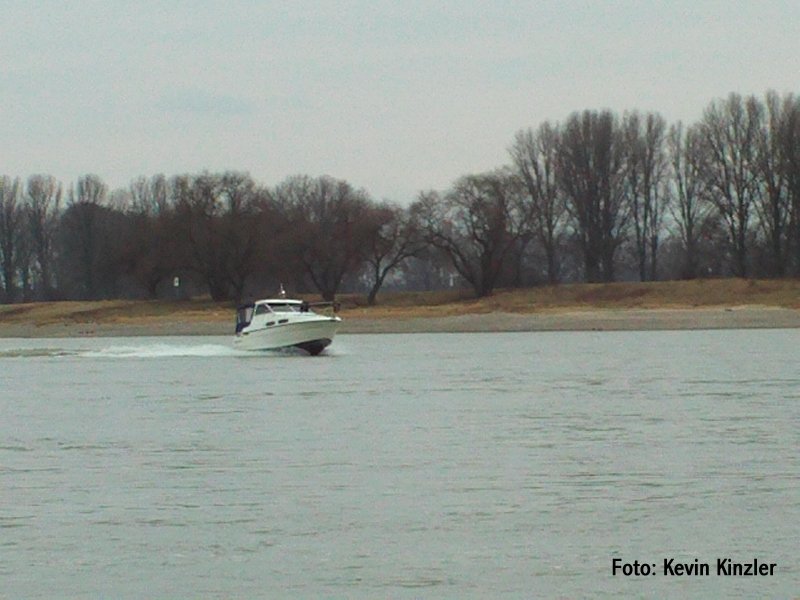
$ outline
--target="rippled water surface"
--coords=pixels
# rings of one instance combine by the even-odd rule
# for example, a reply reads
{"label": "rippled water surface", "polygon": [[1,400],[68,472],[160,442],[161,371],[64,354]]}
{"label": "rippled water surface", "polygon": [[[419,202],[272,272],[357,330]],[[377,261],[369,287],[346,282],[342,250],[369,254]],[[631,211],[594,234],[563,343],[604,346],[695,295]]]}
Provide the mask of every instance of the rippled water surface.
{"label": "rippled water surface", "polygon": [[[281,353],[247,354],[229,349],[227,338],[120,338],[60,340],[0,340],[0,598],[242,598],[267,597],[406,598],[646,596],[793,597],[799,592],[798,535],[800,531],[800,331],[531,333],[339,336],[327,354],[316,358]],[[717,556],[779,563],[773,578],[611,577],[613,557],[659,564],[672,557],[715,564]]]}

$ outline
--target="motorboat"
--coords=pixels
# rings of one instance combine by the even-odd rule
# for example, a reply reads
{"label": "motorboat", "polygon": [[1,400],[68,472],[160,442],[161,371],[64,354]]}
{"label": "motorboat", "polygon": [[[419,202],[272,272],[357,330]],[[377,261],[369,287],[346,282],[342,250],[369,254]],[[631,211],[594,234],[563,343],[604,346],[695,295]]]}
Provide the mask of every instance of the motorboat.
{"label": "motorboat", "polygon": [[[303,350],[312,356],[321,353],[332,341],[341,321],[340,317],[315,311],[315,309],[329,308],[335,312],[338,308],[337,304],[329,302],[310,303],[297,299],[280,298],[264,299],[243,305],[237,309],[236,320],[236,334],[234,340],[234,347],[245,350],[269,350],[295,347]],[[284,296],[283,289],[280,296]]]}

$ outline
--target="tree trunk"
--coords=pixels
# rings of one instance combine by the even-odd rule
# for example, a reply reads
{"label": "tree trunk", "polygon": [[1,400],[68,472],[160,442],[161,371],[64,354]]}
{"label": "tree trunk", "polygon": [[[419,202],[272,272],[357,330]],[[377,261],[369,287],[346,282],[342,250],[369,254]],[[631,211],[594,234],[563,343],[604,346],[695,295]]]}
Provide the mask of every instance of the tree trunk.
{"label": "tree trunk", "polygon": [[368,295],[367,300],[369,306],[374,306],[376,303],[376,298],[381,284],[374,283],[369,291]]}

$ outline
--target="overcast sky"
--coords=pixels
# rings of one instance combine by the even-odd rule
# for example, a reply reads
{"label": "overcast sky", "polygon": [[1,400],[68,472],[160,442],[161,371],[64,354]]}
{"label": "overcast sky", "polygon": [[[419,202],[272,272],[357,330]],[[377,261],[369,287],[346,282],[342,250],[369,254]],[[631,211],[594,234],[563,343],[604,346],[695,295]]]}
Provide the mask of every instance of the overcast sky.
{"label": "overcast sky", "polygon": [[696,121],[711,100],[731,93],[800,92],[800,1],[534,1],[278,1],[26,1],[0,1],[3,25],[0,41],[0,174],[23,177],[49,172],[68,184],[84,173],[98,173],[112,188],[126,186],[135,176],[235,169],[249,172],[258,182],[273,186],[291,174],[330,175],[367,189],[376,198],[409,203],[420,189],[446,189],[458,176],[490,170],[507,162],[507,150],[516,130],[566,118],[574,110],[609,108],[620,114],[627,110],[659,111],[669,120]]}

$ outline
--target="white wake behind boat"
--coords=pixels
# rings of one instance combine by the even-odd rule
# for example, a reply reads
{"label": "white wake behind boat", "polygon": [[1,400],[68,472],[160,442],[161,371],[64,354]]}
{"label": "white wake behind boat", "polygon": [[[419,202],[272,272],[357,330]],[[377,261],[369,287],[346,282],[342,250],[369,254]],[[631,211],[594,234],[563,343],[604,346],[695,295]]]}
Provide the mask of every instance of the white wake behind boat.
{"label": "white wake behind boat", "polygon": [[276,298],[260,300],[238,307],[236,318],[236,335],[234,339],[234,347],[245,350],[268,350],[295,347],[302,349],[312,355],[317,355],[330,345],[341,322],[341,318],[335,315],[331,316],[314,312],[313,308],[324,306],[336,307],[331,302],[310,304],[297,299]]}

